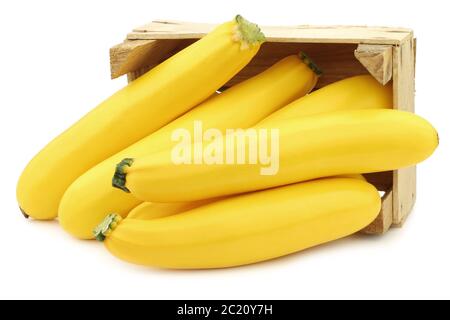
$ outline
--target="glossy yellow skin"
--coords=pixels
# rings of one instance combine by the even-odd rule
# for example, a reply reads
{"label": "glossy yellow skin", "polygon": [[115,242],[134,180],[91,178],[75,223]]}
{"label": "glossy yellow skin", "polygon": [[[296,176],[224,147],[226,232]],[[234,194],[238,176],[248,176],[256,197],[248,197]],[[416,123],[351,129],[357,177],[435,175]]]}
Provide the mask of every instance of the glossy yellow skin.
{"label": "glossy yellow skin", "polygon": [[75,179],[92,167],[105,159],[160,128],[207,98],[236,74],[248,63],[259,50],[260,43],[256,42],[251,45],[243,45],[243,39],[237,40],[236,35],[237,19],[221,25],[205,37],[171,57],[107,99],[50,143],[37,155],[29,163],[20,177],[17,188],[17,198],[20,206],[26,214],[36,219],[52,219],[56,217],[59,203],[64,192]]}
{"label": "glossy yellow skin", "polygon": [[279,120],[291,119],[296,117],[328,112],[343,110],[362,109],[379,109],[392,108],[393,104],[393,97],[392,82],[385,86],[381,85],[377,80],[370,75],[360,75],[341,80],[321,88],[304,97],[297,100],[269,116],[257,125],[261,127]]}
{"label": "glossy yellow skin", "polygon": [[144,202],[139,205],[130,211],[128,215],[127,214],[127,219],[135,219],[148,220],[160,218],[169,216],[181,213],[213,202],[218,201],[215,199],[207,199],[193,202],[175,203],[162,203]]}
{"label": "glossy yellow skin", "polygon": [[422,161],[432,154],[438,143],[438,134],[430,123],[415,114],[389,109],[361,110],[339,111],[282,121],[275,127],[279,129],[280,148],[279,155],[279,172],[275,175],[260,175],[261,165],[247,164],[205,165],[173,164],[170,149],[144,158],[136,158],[130,167],[125,167],[126,177],[126,186],[134,196],[145,201],[154,202],[187,202],[257,190],[323,177],[333,176],[348,173],[367,173],[393,170],[413,165]]}
{"label": "glossy yellow skin", "polygon": [[275,258],[299,251],[350,235],[364,228],[375,219],[380,210],[381,202],[378,192],[371,184],[360,180],[344,178],[331,178],[317,180],[241,195],[212,203],[172,216],[148,220],[125,218],[107,236],[105,243],[108,250],[119,258],[132,263],[155,267],[181,269],[220,268],[244,265]]}
{"label": "glossy yellow skin", "polygon": [[309,92],[313,89],[317,81],[317,76],[311,69],[296,56],[290,56],[283,59],[264,72],[233,87],[218,95],[211,98],[161,129],[106,160],[85,173],[70,186],[62,198],[59,209],[59,218],[61,226],[68,232],[74,236],[83,239],[93,239],[92,230],[110,213],[117,213],[124,216],[141,202],[132,196],[112,187],[111,180],[117,163],[125,157],[138,157],[151,154],[171,147],[177,143],[170,140],[173,130],[183,128],[192,133],[194,120],[202,120],[203,129],[213,128],[224,130],[230,128],[248,128],[273,112]]}
{"label": "glossy yellow skin", "polygon": [[[148,220],[160,218],[169,216],[177,214],[200,207],[210,203],[219,201],[225,198],[215,198],[213,199],[208,199],[191,202],[173,203],[162,203],[144,202],[139,205],[129,212],[126,219],[137,219]],[[362,181],[366,181],[362,175],[354,174],[350,174],[338,176],[341,178],[348,178],[357,179]]]}

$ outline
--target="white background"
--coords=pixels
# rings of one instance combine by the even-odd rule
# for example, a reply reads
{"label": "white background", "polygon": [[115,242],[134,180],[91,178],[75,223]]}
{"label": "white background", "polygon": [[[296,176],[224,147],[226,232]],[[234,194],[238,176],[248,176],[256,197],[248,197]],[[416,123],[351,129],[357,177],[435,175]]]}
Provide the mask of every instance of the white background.
{"label": "white background", "polygon": [[[444,1],[409,2],[401,1],[269,1],[266,6],[262,1],[146,1],[16,1],[0,1],[0,44],[1,168],[0,181],[2,208],[0,215],[0,298],[155,298],[159,299],[216,298],[282,299],[321,298],[450,298],[450,221],[448,175],[450,126],[448,43],[449,17]],[[58,226],[57,222],[45,223],[24,220],[18,210],[15,198],[15,185],[22,169],[35,153],[49,141],[99,102],[124,85],[126,79],[110,80],[108,49],[122,40],[131,28],[159,18],[206,22],[220,22],[231,19],[237,12],[260,24],[312,24],[319,25],[342,24],[400,26],[413,28],[418,38],[416,111],[433,123],[440,133],[441,143],[434,156],[419,166],[417,203],[414,211],[403,228],[394,230],[382,237],[357,236],[270,262],[233,269],[210,271],[169,271],[149,269],[126,264],[111,256],[100,243],[78,241],[65,234]]]}

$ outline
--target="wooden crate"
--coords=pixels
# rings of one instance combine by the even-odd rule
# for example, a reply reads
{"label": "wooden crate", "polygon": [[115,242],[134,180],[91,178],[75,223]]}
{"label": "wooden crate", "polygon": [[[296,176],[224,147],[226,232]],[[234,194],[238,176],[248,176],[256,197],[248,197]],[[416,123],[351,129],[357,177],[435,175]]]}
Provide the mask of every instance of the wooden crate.
{"label": "wooden crate", "polygon": [[[318,83],[317,88],[350,76],[371,73],[382,85],[393,80],[394,100],[394,108],[414,112],[415,42],[412,31],[408,29],[379,27],[347,26],[329,26],[325,27],[309,26],[278,27],[261,27],[268,41],[261,47],[260,51],[250,64],[226,84],[227,88],[264,70],[283,57],[303,51],[307,53],[325,72]],[[203,36],[212,29],[214,25],[169,21],[155,21],[151,23],[135,29],[129,34],[124,42],[111,48],[110,53],[112,79],[126,74],[130,82],[164,60]],[[412,167],[395,171],[369,174],[365,177],[380,190],[384,191],[382,210],[375,222],[363,231],[372,234],[382,234],[392,226],[401,226],[414,206],[416,194],[416,167]]]}

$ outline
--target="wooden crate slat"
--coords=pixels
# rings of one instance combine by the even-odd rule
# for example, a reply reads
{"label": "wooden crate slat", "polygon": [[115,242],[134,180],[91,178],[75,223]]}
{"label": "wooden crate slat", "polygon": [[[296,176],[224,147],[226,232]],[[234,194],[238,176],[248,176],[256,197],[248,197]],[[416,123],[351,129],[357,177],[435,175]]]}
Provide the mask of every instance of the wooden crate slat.
{"label": "wooden crate slat", "polygon": [[392,216],[393,200],[393,194],[392,190],[388,190],[385,194],[382,199],[382,207],[380,213],[377,217],[369,226],[362,230],[363,233],[376,235],[380,235],[386,233],[392,225],[392,220],[393,214]]}
{"label": "wooden crate slat", "polygon": [[[394,105],[396,109],[412,112],[415,111],[414,101],[415,91],[415,56],[414,41],[412,38],[401,45],[394,48],[394,52],[393,61],[394,65],[393,69],[394,75]],[[393,187],[393,224],[398,226],[402,224],[414,206],[416,195],[416,166],[398,170],[394,172]]]}
{"label": "wooden crate slat", "polygon": [[[296,42],[319,43],[348,43],[385,44],[398,45],[412,37],[412,30],[401,28],[354,26],[314,26],[303,25],[299,26],[262,26],[261,28],[269,42]],[[170,21],[162,21],[156,21],[135,29],[127,35],[127,39],[132,40],[155,39],[197,39],[206,35],[215,25],[211,24]]]}
{"label": "wooden crate slat", "polygon": [[162,41],[158,40],[125,40],[124,42],[111,48],[110,51],[111,73],[111,78],[113,79],[131,72],[135,72],[145,66],[158,64],[176,51],[178,47],[183,45],[186,41],[190,43],[190,40],[166,40]]}

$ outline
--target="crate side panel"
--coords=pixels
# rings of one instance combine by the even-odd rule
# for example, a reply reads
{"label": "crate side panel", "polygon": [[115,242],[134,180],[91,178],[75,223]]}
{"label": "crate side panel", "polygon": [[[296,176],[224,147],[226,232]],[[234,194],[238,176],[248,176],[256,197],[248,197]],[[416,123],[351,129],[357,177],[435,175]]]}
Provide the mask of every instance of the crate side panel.
{"label": "crate side panel", "polygon": [[[326,44],[304,43],[266,43],[260,50],[250,63],[226,84],[225,87],[230,87],[251,77],[267,69],[281,59],[289,55],[297,54],[302,51],[309,55],[319,67],[323,70],[324,74],[319,80],[316,88],[320,88],[326,85],[350,76],[364,74],[368,74],[367,69],[355,58],[354,53],[357,45],[351,44]],[[129,79],[133,80],[155,66],[152,60],[147,60],[146,56],[142,55],[139,62],[134,64],[136,70],[128,70]],[[163,60],[169,57],[190,44],[190,42],[183,42],[178,45],[175,49],[157,57]]]}
{"label": "crate side panel", "polygon": [[[394,105],[396,109],[412,112],[415,110],[414,104],[415,86],[415,57],[414,42],[412,38],[401,45],[394,48],[393,66],[394,78]],[[404,222],[414,205],[416,197],[416,166],[401,169],[394,172],[393,197],[393,225],[400,225]]]}
{"label": "crate side panel", "polygon": [[320,88],[326,85],[350,76],[364,74],[368,74],[367,70],[354,56],[354,51],[357,45],[349,44],[327,44],[305,43],[268,43],[263,45],[258,53],[252,61],[226,85],[231,86],[257,74],[263,71],[281,59],[289,55],[297,54],[301,51],[305,52],[323,71],[323,75],[319,80],[316,88]]}

